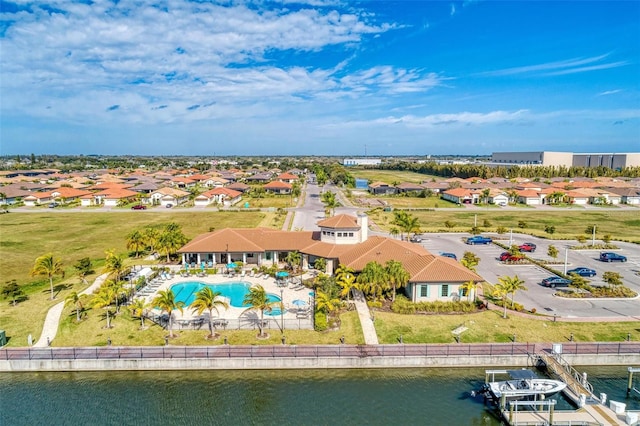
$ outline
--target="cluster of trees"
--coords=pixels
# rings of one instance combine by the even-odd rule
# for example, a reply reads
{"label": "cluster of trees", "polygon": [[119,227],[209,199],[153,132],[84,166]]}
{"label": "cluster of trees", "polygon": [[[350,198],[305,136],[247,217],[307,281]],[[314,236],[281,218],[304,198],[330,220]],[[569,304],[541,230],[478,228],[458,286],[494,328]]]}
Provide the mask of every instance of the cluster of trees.
{"label": "cluster of trees", "polygon": [[520,166],[516,165],[491,167],[485,164],[441,164],[434,162],[419,163],[399,161],[390,163],[384,163],[376,167],[382,170],[412,171],[423,174],[449,178],[454,177],[464,178],[476,177],[487,179],[494,177],[511,178],[521,177],[528,178],[543,178],[566,177],[570,178],[579,177],[640,177],[640,167],[630,167],[620,170],[616,170],[605,167],[549,166]]}
{"label": "cluster of trees", "polygon": [[175,221],[163,226],[148,226],[140,230],[134,230],[127,235],[126,248],[134,252],[135,257],[139,257],[140,254],[145,252],[154,253],[158,253],[166,257],[166,261],[170,263],[170,257],[176,253],[184,245],[188,242],[188,239],[183,233],[180,226]]}
{"label": "cluster of trees", "polygon": [[406,211],[397,210],[393,212],[394,217],[391,223],[394,227],[390,231],[391,235],[400,235],[402,241],[405,239],[405,233],[407,237],[412,233],[416,234],[420,232],[421,227],[419,219]]}

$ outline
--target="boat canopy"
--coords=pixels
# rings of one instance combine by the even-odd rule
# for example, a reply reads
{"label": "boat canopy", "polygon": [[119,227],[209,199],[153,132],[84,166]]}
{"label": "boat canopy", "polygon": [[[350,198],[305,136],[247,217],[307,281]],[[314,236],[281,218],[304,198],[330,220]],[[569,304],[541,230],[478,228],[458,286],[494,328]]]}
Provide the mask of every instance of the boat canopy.
{"label": "boat canopy", "polygon": [[533,372],[534,371],[523,369],[519,370],[507,370],[507,372],[512,379],[521,380],[529,380],[534,379],[539,377]]}

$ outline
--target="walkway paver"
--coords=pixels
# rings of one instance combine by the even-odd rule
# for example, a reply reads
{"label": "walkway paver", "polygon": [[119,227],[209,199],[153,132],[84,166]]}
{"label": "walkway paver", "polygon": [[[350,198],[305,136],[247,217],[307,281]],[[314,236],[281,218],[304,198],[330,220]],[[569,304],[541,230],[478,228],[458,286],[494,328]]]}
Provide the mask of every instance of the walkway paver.
{"label": "walkway paver", "polygon": [[365,340],[365,344],[372,345],[378,345],[378,340],[377,335],[372,318],[363,293],[359,290],[353,289],[354,297],[354,302],[361,324]]}
{"label": "walkway paver", "polygon": [[[53,306],[47,313],[40,338],[32,347],[47,347],[52,342],[56,335],[59,325],[61,315],[64,308],[65,301],[61,301],[61,302]],[[109,274],[104,274],[97,277],[93,284],[79,294],[84,294],[91,295],[95,289],[99,288],[106,279]]]}

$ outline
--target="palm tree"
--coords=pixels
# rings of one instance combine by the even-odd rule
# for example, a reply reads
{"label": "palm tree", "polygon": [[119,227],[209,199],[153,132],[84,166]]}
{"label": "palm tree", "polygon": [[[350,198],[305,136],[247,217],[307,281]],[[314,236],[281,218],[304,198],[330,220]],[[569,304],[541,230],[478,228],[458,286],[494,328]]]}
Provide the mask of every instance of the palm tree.
{"label": "palm tree", "polygon": [[330,191],[325,191],[327,192],[322,193],[321,199],[325,206],[330,212],[330,215],[333,216],[335,212],[335,208],[339,206],[340,204],[337,199],[335,193]]}
{"label": "palm tree", "polygon": [[134,250],[136,259],[139,255],[140,251],[144,250],[147,245],[145,239],[144,234],[138,230],[135,230],[127,235],[127,244],[126,246],[128,250]]}
{"label": "palm tree", "polygon": [[315,300],[315,307],[317,311],[324,312],[328,320],[329,314],[334,311],[338,309],[341,303],[340,299],[334,298],[330,298],[332,297],[328,294],[317,290]]}
{"label": "palm tree", "polygon": [[89,257],[85,257],[78,260],[78,262],[73,266],[76,270],[78,276],[84,284],[88,284],[86,277],[89,274],[93,272],[92,269],[91,261]]}
{"label": "palm tree", "polygon": [[388,281],[384,267],[375,261],[367,263],[357,278],[357,281],[365,292],[375,298],[381,297],[383,292],[388,289]]}
{"label": "palm tree", "polygon": [[513,309],[514,305],[514,301],[515,293],[520,290],[528,290],[524,285],[525,281],[520,279],[517,275],[513,277],[506,276],[498,278],[498,281],[507,292],[509,294],[511,294],[511,308]]}
{"label": "palm tree", "polygon": [[172,338],[174,337],[172,329],[172,325],[173,311],[178,309],[182,314],[184,306],[184,302],[175,300],[175,295],[172,290],[160,290],[157,296],[151,301],[152,305],[156,306],[163,312],[168,312],[169,322],[168,326],[169,330],[169,337]]}
{"label": "palm tree", "polygon": [[71,292],[65,299],[65,306],[74,305],[76,313],[76,319],[79,323],[81,319],[81,314],[84,309],[84,301],[87,296],[83,294],[79,294],[75,291]]}
{"label": "palm tree", "polygon": [[302,256],[300,252],[298,251],[292,251],[288,253],[285,259],[285,260],[289,265],[294,273],[298,269],[300,265],[302,260]]}
{"label": "palm tree", "polygon": [[481,194],[483,199],[483,203],[488,205],[488,201],[490,196],[490,189],[488,188],[484,188],[486,189],[483,189]]}
{"label": "palm tree", "polygon": [[218,307],[224,307],[226,311],[229,307],[229,305],[225,300],[218,298],[222,294],[219,292],[214,292],[210,286],[206,286],[196,293],[196,297],[190,306],[200,316],[206,309],[209,313],[209,324],[210,334],[208,337],[212,338],[216,336],[213,318],[213,314],[214,309],[219,315]]}
{"label": "palm tree", "polygon": [[350,297],[351,293],[354,288],[358,289],[358,285],[356,282],[356,277],[350,274],[348,275],[343,275],[340,279],[336,278],[336,282],[342,289],[341,294],[340,292],[341,297],[346,297],[348,303],[350,301]]}
{"label": "palm tree", "polygon": [[471,302],[471,298],[472,292],[474,295],[474,299],[475,297],[475,290],[477,289],[477,285],[478,285],[475,281],[471,280],[470,280],[460,285],[460,289],[466,293],[469,302],[470,300]]}
{"label": "palm tree", "polygon": [[404,238],[404,232],[408,235],[415,232],[419,232],[420,228],[420,224],[418,218],[410,214],[405,211],[395,211],[394,214],[394,219],[391,224],[398,226],[401,232],[401,240],[405,239]]}
{"label": "palm tree", "polygon": [[119,313],[119,301],[122,295],[127,293],[124,287],[124,282],[120,281],[111,280],[107,280],[103,285],[108,287],[112,289],[114,293],[115,297],[116,309],[116,313]]}
{"label": "palm tree", "polygon": [[103,286],[97,294],[93,298],[91,301],[91,306],[98,308],[104,308],[106,311],[106,319],[107,323],[106,328],[111,328],[109,307],[112,303],[115,297],[115,292],[111,287],[107,286]]}
{"label": "palm tree", "polygon": [[260,320],[258,323],[259,330],[260,332],[259,337],[264,337],[264,312],[271,312],[273,303],[269,301],[266,291],[261,285],[257,284],[251,287],[245,296],[243,301],[243,305],[251,306],[244,311],[256,310],[260,312]]}
{"label": "palm tree", "polygon": [[141,322],[141,329],[144,329],[144,315],[146,310],[148,306],[144,298],[136,298],[129,307],[132,317],[139,317]]}
{"label": "palm tree", "polygon": [[460,262],[463,266],[473,272],[476,272],[476,268],[480,261],[479,257],[472,252],[468,251],[466,251],[463,255],[463,257]]}
{"label": "palm tree", "polygon": [[120,281],[121,276],[125,269],[123,256],[115,254],[115,249],[106,251],[106,256],[104,270],[110,274],[115,274],[115,282]]}
{"label": "palm tree", "polygon": [[401,262],[394,260],[389,260],[385,265],[385,269],[386,275],[391,285],[392,291],[392,302],[395,301],[396,291],[398,289],[405,287],[408,282],[410,278],[409,274],[406,270]]}
{"label": "palm tree", "polygon": [[147,244],[150,248],[151,254],[155,253],[157,244],[160,236],[160,232],[158,228],[149,226],[144,229],[143,234],[145,238]]}
{"label": "palm tree", "polygon": [[49,280],[50,284],[51,300],[54,300],[53,275],[60,275],[64,276],[63,264],[62,264],[61,260],[55,258],[52,253],[48,253],[37,258],[31,272],[31,276],[46,276]]}
{"label": "palm tree", "polygon": [[507,301],[509,292],[507,288],[501,283],[499,283],[494,286],[493,296],[501,299],[503,304],[504,311],[503,312],[503,318],[507,319]]}
{"label": "palm tree", "polygon": [[157,243],[159,252],[166,255],[167,263],[170,263],[170,255],[176,253],[188,240],[181,230],[179,225],[175,223],[170,223],[160,235]]}

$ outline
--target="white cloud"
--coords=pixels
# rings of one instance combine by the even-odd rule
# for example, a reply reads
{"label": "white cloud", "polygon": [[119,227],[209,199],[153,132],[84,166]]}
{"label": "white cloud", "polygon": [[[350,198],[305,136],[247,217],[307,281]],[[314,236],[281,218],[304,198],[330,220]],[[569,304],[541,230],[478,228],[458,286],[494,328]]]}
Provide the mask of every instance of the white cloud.
{"label": "white cloud", "polygon": [[[302,99],[325,99],[354,96],[382,89],[385,94],[411,93],[427,90],[439,84],[441,77],[421,70],[406,70],[389,67],[354,70],[349,60],[364,38],[395,29],[395,23],[375,22],[375,16],[352,7],[342,10],[332,2],[307,2],[323,6],[309,9],[298,2],[290,8],[262,10],[255,6],[241,3],[230,5],[173,0],[151,6],[124,0],[116,4],[106,1],[97,1],[90,5],[65,1],[49,2],[46,8],[40,3],[31,4],[32,13],[3,14],[3,18],[12,21],[2,38],[4,57],[12,57],[1,67],[3,106],[30,115],[77,121],[110,119],[157,122],[213,118],[233,112],[248,114],[279,110],[275,102],[296,104]],[[339,46],[345,53],[325,68],[297,65],[295,55],[321,52],[328,48]],[[108,111],[110,105],[121,105],[116,111]],[[187,108],[194,105],[212,105],[207,108]],[[294,57],[282,59],[282,52]],[[262,108],[269,102],[272,108]]]}
{"label": "white cloud", "polygon": [[615,90],[611,90],[602,92],[597,95],[599,96],[605,96],[614,94],[622,92],[622,90],[621,89],[617,89]]}
{"label": "white cloud", "polygon": [[482,73],[479,75],[494,76],[504,76],[521,74],[538,73],[543,72],[542,75],[549,75],[547,76],[569,74],[623,66],[629,63],[625,61],[621,61],[603,64],[589,65],[603,60],[610,55],[607,54],[586,58],[576,58],[539,64],[523,66],[492,71]]}

